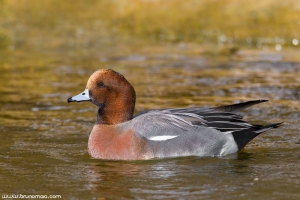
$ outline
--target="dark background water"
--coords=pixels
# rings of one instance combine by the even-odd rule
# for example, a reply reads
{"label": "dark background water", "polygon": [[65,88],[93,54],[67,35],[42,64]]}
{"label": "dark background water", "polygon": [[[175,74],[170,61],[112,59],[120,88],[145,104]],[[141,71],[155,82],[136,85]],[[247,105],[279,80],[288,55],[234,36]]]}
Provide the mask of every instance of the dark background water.
{"label": "dark background water", "polygon": [[[224,11],[228,19],[232,19],[226,28],[220,17],[211,9],[213,5],[206,2],[206,8],[191,1],[181,5],[185,11],[191,11],[185,15],[187,19],[199,19],[190,13],[205,12],[211,16],[209,24],[192,22],[184,23],[178,18],[177,1],[170,3],[139,1],[134,4],[127,4],[123,1],[116,1],[113,5],[107,1],[94,1],[90,3],[51,1],[1,1],[0,56],[0,194],[14,194],[61,195],[63,199],[247,199],[300,199],[300,191],[299,154],[300,64],[298,45],[291,43],[296,37],[298,26],[288,28],[283,32],[278,28],[281,24],[297,17],[296,6],[289,6],[295,1],[289,1],[283,5],[279,2],[253,5],[244,10],[245,14],[240,16],[237,8],[242,5],[236,1],[227,1],[217,4],[218,7],[234,8],[232,12]],[[269,99],[269,102],[249,108],[242,113],[249,122],[263,124],[284,121],[284,127],[264,133],[256,138],[239,153],[219,158],[205,158],[193,157],[139,161],[109,161],[92,159],[87,153],[87,139],[96,118],[96,107],[90,103],[67,104],[67,98],[81,92],[85,87],[87,79],[97,69],[110,68],[123,74],[135,88],[137,93],[136,112],[155,108],[223,105],[256,99]],[[251,42],[246,32],[252,27],[238,26],[245,20],[252,20],[253,9],[257,11],[258,29],[251,33]],[[263,32],[260,25],[267,25],[267,17],[279,11],[289,13],[273,21],[269,26],[274,32]],[[193,28],[194,34],[201,35],[203,40],[190,39],[189,33],[177,31]],[[237,30],[240,40],[230,35],[233,27]],[[146,15],[136,11],[148,6],[149,10]],[[161,26],[158,16],[169,17]],[[145,20],[151,22],[149,27],[141,26]],[[155,35],[155,30],[164,30],[163,34]],[[161,8],[165,6],[169,11],[167,15]],[[169,23],[179,28],[170,27],[163,29]],[[269,9],[267,15],[259,10]],[[215,30],[206,35],[204,30]],[[154,36],[149,39],[147,34]]]}

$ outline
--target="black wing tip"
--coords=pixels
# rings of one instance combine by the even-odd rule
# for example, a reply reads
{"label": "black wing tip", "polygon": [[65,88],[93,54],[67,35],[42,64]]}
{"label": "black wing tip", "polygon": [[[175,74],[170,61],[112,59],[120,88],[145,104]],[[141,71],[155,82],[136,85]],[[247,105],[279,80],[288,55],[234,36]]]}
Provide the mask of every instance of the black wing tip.
{"label": "black wing tip", "polygon": [[254,102],[257,101],[263,103],[264,102],[268,102],[270,100],[266,99],[260,99],[258,100],[253,100]]}
{"label": "black wing tip", "polygon": [[281,122],[277,123],[269,125],[271,129],[272,128],[278,128],[284,125],[284,122]]}
{"label": "black wing tip", "polygon": [[257,99],[259,100],[254,100],[238,103],[230,105],[220,106],[212,108],[212,109],[225,112],[231,112],[235,113],[240,111],[257,104],[263,103],[268,101],[270,100],[264,99]]}
{"label": "black wing tip", "polygon": [[255,102],[261,103],[269,101],[268,99],[254,99],[256,100],[251,100],[243,102],[239,102],[242,103]]}
{"label": "black wing tip", "polygon": [[264,125],[252,125],[255,126],[260,129],[272,128],[276,128],[281,127],[284,123],[285,122],[281,122],[272,124]]}

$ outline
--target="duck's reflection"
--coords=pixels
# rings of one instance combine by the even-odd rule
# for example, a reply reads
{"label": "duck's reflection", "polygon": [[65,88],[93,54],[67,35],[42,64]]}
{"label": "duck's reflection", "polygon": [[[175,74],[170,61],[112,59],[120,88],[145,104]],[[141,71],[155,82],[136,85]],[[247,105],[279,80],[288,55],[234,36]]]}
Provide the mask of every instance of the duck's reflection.
{"label": "duck's reflection", "polygon": [[251,167],[249,167],[249,161],[251,160],[252,154],[245,152],[239,153],[230,155],[222,158],[214,157],[207,158],[191,157],[171,159],[140,161],[116,161],[92,160],[88,166],[88,170],[89,181],[94,192],[100,196],[105,198],[122,199],[131,199],[136,197],[143,198],[149,197],[155,191],[160,197],[169,198],[181,192],[185,193],[192,190],[196,193],[206,193],[215,191],[213,185],[217,184],[221,185],[226,182],[228,178],[232,178],[238,175],[251,173]]}
{"label": "duck's reflection", "polygon": [[101,161],[91,162],[89,166],[89,174],[90,183],[94,191],[103,197],[112,198],[133,198],[132,193],[132,189],[143,188],[145,189],[148,188],[156,189],[166,182],[165,184],[173,177],[175,177],[178,172],[176,168],[176,164],[177,160],[167,159],[162,160],[134,161],[129,162],[119,161]]}
{"label": "duck's reflection", "polygon": [[140,165],[134,162],[110,161],[106,161],[98,160],[100,161],[90,163],[89,168],[89,174],[90,184],[92,185],[93,191],[97,193],[101,197],[116,199],[131,199],[133,198],[129,189],[134,186],[132,186],[131,177],[139,176],[143,170],[143,165]]}

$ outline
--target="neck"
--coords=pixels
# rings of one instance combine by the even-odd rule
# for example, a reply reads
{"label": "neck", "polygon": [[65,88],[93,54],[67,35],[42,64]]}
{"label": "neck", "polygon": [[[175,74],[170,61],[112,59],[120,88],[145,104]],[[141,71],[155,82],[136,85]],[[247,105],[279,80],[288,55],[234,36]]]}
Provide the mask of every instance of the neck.
{"label": "neck", "polygon": [[134,93],[133,98],[127,99],[129,98],[120,98],[120,96],[117,100],[110,102],[104,103],[103,105],[99,107],[97,115],[97,119],[96,123],[99,124],[105,124],[110,125],[119,124],[128,121],[132,119],[134,110],[135,102],[135,95]]}

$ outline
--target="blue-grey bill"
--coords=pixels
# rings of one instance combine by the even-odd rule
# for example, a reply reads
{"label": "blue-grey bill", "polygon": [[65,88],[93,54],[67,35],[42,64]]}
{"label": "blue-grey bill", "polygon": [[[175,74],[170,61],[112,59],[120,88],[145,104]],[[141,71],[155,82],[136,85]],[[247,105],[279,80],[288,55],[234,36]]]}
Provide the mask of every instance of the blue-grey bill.
{"label": "blue-grey bill", "polygon": [[85,89],[83,92],[75,96],[71,97],[66,101],[69,102],[78,102],[87,101],[91,101],[90,96],[89,98],[89,93],[88,89]]}

